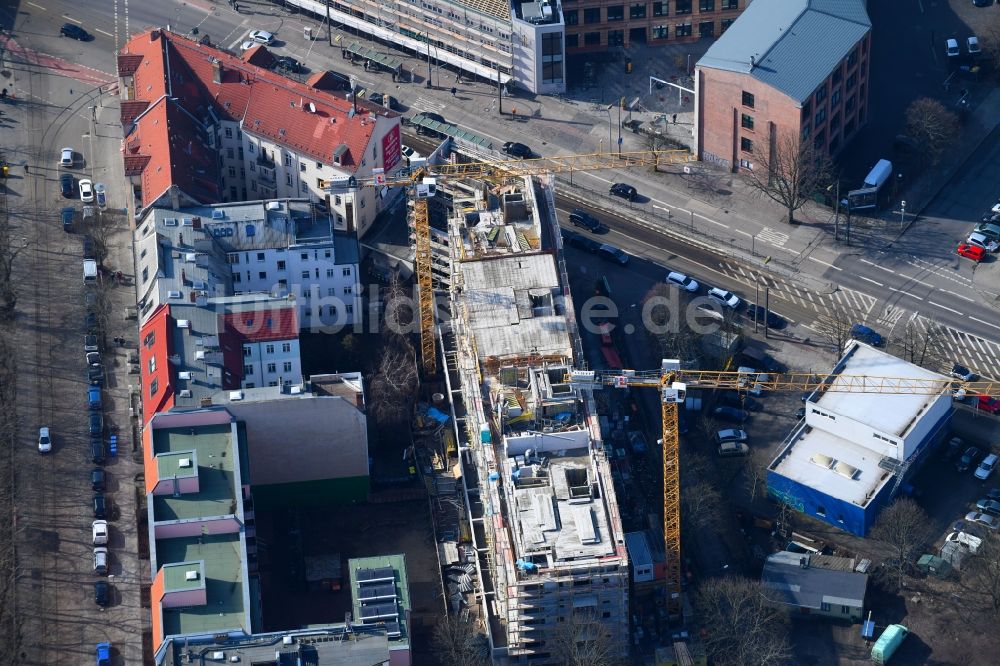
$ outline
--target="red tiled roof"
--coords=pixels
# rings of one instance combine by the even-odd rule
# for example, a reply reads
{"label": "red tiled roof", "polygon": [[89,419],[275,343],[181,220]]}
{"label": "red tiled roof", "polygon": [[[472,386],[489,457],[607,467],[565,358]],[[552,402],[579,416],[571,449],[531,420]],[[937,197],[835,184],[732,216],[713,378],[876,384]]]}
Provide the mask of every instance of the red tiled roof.
{"label": "red tiled roof", "polygon": [[239,341],[241,346],[244,342],[261,342],[296,339],[299,333],[297,318],[297,309],[294,305],[287,307],[277,307],[269,309],[227,313],[220,315],[220,335],[223,331],[228,335]]}
{"label": "red tiled roof", "polygon": [[145,100],[129,100],[120,102],[120,117],[122,125],[127,125],[144,112],[149,107],[149,102]]}
{"label": "red tiled roof", "polygon": [[129,176],[140,175],[150,160],[150,156],[146,155],[132,155],[126,154],[124,157],[124,175]]}
{"label": "red tiled roof", "polygon": [[262,45],[258,44],[244,52],[242,58],[246,63],[265,68],[269,68],[275,61],[275,57]]}
{"label": "red tiled roof", "polygon": [[123,54],[118,57],[117,62],[118,76],[128,76],[133,74],[138,68],[144,59],[141,55],[129,54]]}

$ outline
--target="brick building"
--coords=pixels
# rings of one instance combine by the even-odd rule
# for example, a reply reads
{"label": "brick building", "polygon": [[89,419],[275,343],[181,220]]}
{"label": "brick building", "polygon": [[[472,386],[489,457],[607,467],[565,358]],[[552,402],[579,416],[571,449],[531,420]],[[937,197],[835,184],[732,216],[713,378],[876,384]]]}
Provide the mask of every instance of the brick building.
{"label": "brick building", "polygon": [[868,91],[871,26],[864,0],[754,0],[726,33],[715,42],[695,66],[696,108],[695,123],[696,153],[699,159],[722,164],[734,170],[752,169],[754,148],[762,141],[773,147],[780,136],[796,137],[801,141],[812,141],[815,148],[832,156],[839,152],[868,120]]}

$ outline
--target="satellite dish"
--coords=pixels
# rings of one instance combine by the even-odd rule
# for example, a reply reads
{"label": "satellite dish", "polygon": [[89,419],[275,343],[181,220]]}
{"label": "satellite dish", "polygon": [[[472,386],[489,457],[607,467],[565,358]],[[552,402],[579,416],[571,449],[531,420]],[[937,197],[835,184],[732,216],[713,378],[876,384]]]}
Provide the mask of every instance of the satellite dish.
{"label": "satellite dish", "polygon": [[310,102],[309,101],[308,106],[310,113],[316,113],[316,109],[314,103]]}

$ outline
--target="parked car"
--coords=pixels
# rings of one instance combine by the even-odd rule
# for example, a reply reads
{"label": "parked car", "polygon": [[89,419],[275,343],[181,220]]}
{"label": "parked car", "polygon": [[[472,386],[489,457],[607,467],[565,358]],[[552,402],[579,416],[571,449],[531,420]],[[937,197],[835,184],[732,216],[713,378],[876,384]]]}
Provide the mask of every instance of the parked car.
{"label": "parked car", "polygon": [[586,211],[577,209],[570,212],[569,217],[570,222],[575,226],[582,227],[593,233],[597,233],[606,229],[598,219]]}
{"label": "parked car", "polygon": [[982,262],[986,255],[986,249],[982,246],[964,242],[957,244],[956,253],[960,256],[969,259],[977,263]]}
{"label": "parked car", "polygon": [[107,506],[105,497],[103,493],[98,493],[93,496],[92,502],[94,518],[98,518],[103,519],[107,517]]}
{"label": "parked car", "polygon": [[93,239],[88,235],[84,235],[82,241],[82,245],[83,257],[86,259],[95,259],[95,247]]}
{"label": "parked car", "polygon": [[73,167],[75,162],[74,153],[74,149],[70,147],[65,147],[61,149],[60,160],[59,166],[68,168]]}
{"label": "parked car", "polygon": [[746,395],[733,390],[720,392],[716,399],[716,403],[721,406],[727,406],[751,412],[760,411],[763,405],[758,401]]}
{"label": "parked car", "polygon": [[957,40],[953,38],[946,39],[946,54],[948,58],[956,58],[960,55],[960,51],[959,46]]}
{"label": "parked car", "polygon": [[94,585],[94,594],[95,602],[98,606],[107,607],[110,603],[110,584],[106,581],[97,581]]}
{"label": "parked car", "polygon": [[956,531],[948,534],[945,539],[946,542],[955,543],[959,545],[973,555],[977,554],[979,548],[982,542],[981,538],[963,531]]}
{"label": "parked car", "polygon": [[274,41],[274,37],[272,33],[262,30],[253,30],[248,33],[248,39],[258,44],[269,45]]}
{"label": "parked car", "polygon": [[989,499],[996,500],[1000,501],[1000,488],[993,488],[986,491],[986,497]]}
{"label": "parked car", "polygon": [[90,474],[92,490],[96,492],[104,492],[106,488],[106,474],[104,469],[98,467],[92,469]]}
{"label": "parked car", "polygon": [[92,436],[103,436],[103,418],[100,412],[91,412],[89,418],[89,434]]}
{"label": "parked car", "polygon": [[624,198],[631,202],[636,200],[635,199],[639,196],[635,187],[625,183],[615,183],[610,186],[609,192],[610,194]]}
{"label": "parked car", "polygon": [[75,209],[71,207],[65,207],[61,209],[60,217],[63,230],[68,233],[72,232],[74,228],[74,223]]}
{"label": "parked car", "polygon": [[75,180],[72,174],[64,173],[60,177],[60,193],[65,198],[72,198],[75,192]]}
{"label": "parked car", "polygon": [[591,238],[583,236],[563,229],[562,234],[565,242],[570,245],[591,253],[596,253],[601,246],[601,243]]}
{"label": "parked car", "polygon": [[982,450],[974,446],[970,446],[965,451],[957,463],[957,472],[964,472],[976,465],[976,464],[982,456]]}
{"label": "parked car", "polygon": [[987,252],[994,253],[1000,249],[1000,241],[987,237],[983,234],[974,231],[967,237],[966,242],[968,244],[984,248]]}
{"label": "parked car", "polygon": [[948,443],[944,450],[944,461],[949,462],[952,460],[962,451],[963,441],[960,437],[952,437]]}
{"label": "parked car", "polygon": [[108,530],[108,524],[106,520],[101,519],[92,521],[92,545],[107,545],[109,533]]}
{"label": "parked car", "polygon": [[722,457],[741,456],[747,455],[749,451],[748,445],[742,442],[730,441],[719,445],[718,450],[718,455]]}
{"label": "parked car", "polygon": [[503,144],[503,151],[507,154],[514,157],[524,159],[532,157],[533,153],[532,149],[528,146],[522,143],[516,142],[507,142]]}
{"label": "parked car", "polygon": [[1000,526],[1000,521],[994,516],[980,512],[969,512],[965,517],[966,520],[970,522],[982,525],[990,529],[995,530]]}
{"label": "parked car", "polygon": [[983,459],[977,468],[974,474],[975,478],[985,481],[993,474],[998,462],[998,456],[991,453]]}
{"label": "parked car", "polygon": [[717,406],[712,410],[712,414],[718,418],[724,420],[739,423],[744,423],[749,417],[748,411],[726,406]]}
{"label": "parked car", "polygon": [[93,556],[94,564],[93,568],[95,574],[104,576],[108,575],[108,548],[104,546],[100,546],[93,549]]}
{"label": "parked car", "polygon": [[978,409],[993,414],[1000,412],[1000,399],[993,397],[982,395],[978,396]]}
{"label": "parked car", "polygon": [[954,364],[950,374],[954,378],[969,382],[978,380],[978,376],[967,368],[958,364]]}
{"label": "parked car", "polygon": [[737,309],[741,303],[741,299],[731,292],[717,287],[713,287],[707,292],[708,297],[731,309]]}
{"label": "parked car", "polygon": [[102,209],[106,208],[107,203],[106,196],[106,189],[104,183],[95,183],[94,188],[95,197],[97,205]]}
{"label": "parked car", "polygon": [[746,442],[748,439],[748,435],[744,430],[738,429],[725,429],[717,432],[715,435],[714,439],[717,444],[721,444],[727,442]]}
{"label": "parked car", "polygon": [[691,293],[697,292],[700,286],[699,283],[690,277],[682,273],[674,271],[670,271],[665,278],[666,283],[671,284]]}
{"label": "parked car", "polygon": [[391,110],[397,111],[401,108],[397,99],[393,96],[382,93],[371,93],[368,98],[370,102],[380,105]]}
{"label": "parked car", "polygon": [[298,73],[303,70],[301,63],[294,58],[287,56],[278,56],[272,64],[272,69],[282,72],[291,73]]}
{"label": "parked car", "polygon": [[60,29],[60,35],[81,41],[89,41],[94,38],[85,30],[81,27],[72,23],[64,23]]}
{"label": "parked car", "polygon": [[100,365],[95,366],[88,366],[87,371],[88,383],[93,386],[102,386],[104,379],[103,367]]}
{"label": "parked car", "polygon": [[87,365],[101,365],[101,359],[99,351],[93,351],[91,352],[86,352],[85,357]]}
{"label": "parked car", "polygon": [[93,182],[89,179],[81,179],[78,184],[81,202],[89,203],[94,200]]}
{"label": "parked car", "polygon": [[91,411],[99,411],[102,407],[101,387],[91,386],[88,389],[88,409]]}
{"label": "parked car", "polygon": [[90,331],[96,331],[98,328],[98,322],[97,315],[93,312],[87,312],[85,315],[85,330]]}
{"label": "parked car", "polygon": [[805,418],[806,412],[806,408],[804,407],[800,407],[796,410],[795,417],[797,420],[801,420]]}
{"label": "parked car", "polygon": [[605,258],[616,262],[622,265],[626,265],[629,260],[629,255],[622,250],[614,246],[607,244],[601,244],[597,251],[599,255]]}
{"label": "parked car", "polygon": [[52,444],[49,427],[39,427],[38,450],[41,453],[47,453],[51,452]]}
{"label": "parked car", "polygon": [[103,465],[106,459],[106,453],[104,441],[102,434],[90,437],[91,455],[91,459],[94,464]]}
{"label": "parked car", "polygon": [[966,48],[968,55],[974,59],[980,56],[982,52],[977,37],[975,36],[968,36],[966,39]]}
{"label": "parked car", "polygon": [[850,335],[852,339],[861,341],[876,347],[883,346],[885,342],[884,338],[878,333],[869,327],[858,323],[853,325],[850,330]]}
{"label": "parked car", "polygon": [[748,303],[746,313],[747,320],[753,321],[756,317],[757,322],[763,324],[765,323],[768,328],[779,330],[784,328],[787,324],[786,320],[772,311],[767,309],[763,306],[751,303]]}
{"label": "parked car", "polygon": [[1000,240],[1000,221],[996,222],[982,222],[975,227],[974,231],[994,240]]}
{"label": "parked car", "polygon": [[403,145],[401,147],[401,153],[406,160],[408,165],[411,160],[418,159],[424,157],[418,152],[409,146]]}
{"label": "parked car", "polygon": [[84,352],[92,352],[99,350],[97,338],[95,335],[85,335],[84,340]]}

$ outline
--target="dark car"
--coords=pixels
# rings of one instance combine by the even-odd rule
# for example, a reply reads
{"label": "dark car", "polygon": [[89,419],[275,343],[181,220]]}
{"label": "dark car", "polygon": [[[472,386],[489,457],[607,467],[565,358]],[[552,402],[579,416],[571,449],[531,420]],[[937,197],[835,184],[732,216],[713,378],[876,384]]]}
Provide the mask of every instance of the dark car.
{"label": "dark car", "polygon": [[275,70],[290,73],[300,73],[303,69],[301,63],[295,59],[289,56],[278,56],[271,67]]}
{"label": "dark car", "polygon": [[104,464],[106,457],[106,451],[104,441],[102,436],[92,436],[90,440],[91,448],[91,459],[94,464]]}
{"label": "dark car", "polygon": [[392,110],[400,110],[400,105],[397,99],[393,96],[382,93],[371,93],[368,98],[372,103],[377,104]]}
{"label": "dark car", "polygon": [[92,365],[87,368],[88,383],[98,388],[103,383],[104,379],[103,367],[100,365]]}
{"label": "dark car", "polygon": [[943,457],[946,462],[950,462],[959,454],[962,449],[963,443],[962,439],[958,437],[952,437],[943,450]]}
{"label": "dark car", "polygon": [[796,410],[795,417],[797,420],[801,420],[805,418],[806,413],[806,409],[805,407],[801,407]]}
{"label": "dark car", "polygon": [[60,215],[62,227],[65,232],[72,232],[74,228],[73,222],[74,222],[75,209],[71,207],[64,207],[61,211]]}
{"label": "dark car", "polygon": [[93,516],[97,519],[107,519],[107,508],[105,496],[101,493],[98,493],[93,496],[92,505],[93,503]]}
{"label": "dark car", "polygon": [[622,250],[614,246],[607,244],[602,244],[597,248],[597,253],[604,258],[614,261],[621,265],[626,265],[629,261],[629,255]]}
{"label": "dark car", "polygon": [[106,473],[104,469],[100,468],[95,468],[90,471],[91,484],[92,490],[96,492],[103,492],[106,488]]}
{"label": "dark car", "polygon": [[83,238],[83,257],[87,259],[95,259],[95,248],[93,239],[89,235],[85,235]]}
{"label": "dark car", "polygon": [[599,242],[588,237],[563,230],[562,234],[565,242],[568,244],[588,252],[595,253],[601,245]]}
{"label": "dark car", "polygon": [[712,414],[716,417],[720,419],[737,423],[744,423],[749,417],[749,413],[743,410],[726,406],[719,406],[712,409]]}
{"label": "dark car", "polygon": [[60,29],[60,35],[65,36],[82,41],[88,41],[92,39],[92,36],[85,30],[81,27],[71,23],[64,23]]}
{"label": "dark car", "polygon": [[110,604],[110,586],[108,582],[104,581],[98,581],[94,583],[94,593],[95,603],[104,608]]}
{"label": "dark car", "polygon": [[569,215],[570,222],[575,226],[582,227],[593,233],[604,230],[604,226],[597,218],[585,211],[577,209],[572,211]]}
{"label": "dark car", "polygon": [[93,312],[87,312],[85,318],[85,330],[89,332],[97,330],[98,326],[98,322],[97,315]]}
{"label": "dark car", "polygon": [[957,463],[957,471],[964,472],[976,465],[982,455],[982,450],[972,445],[971,447],[967,448]]}
{"label": "dark car", "polygon": [[533,153],[530,147],[522,143],[516,142],[507,142],[503,144],[503,151],[507,154],[521,159],[530,158]]}
{"label": "dark car", "polygon": [[972,0],[972,4],[977,7],[984,7],[989,6],[993,4],[994,0]]}
{"label": "dark car", "polygon": [[615,183],[611,185],[609,192],[610,194],[624,198],[631,202],[636,200],[635,199],[639,196],[635,187],[625,183]]}
{"label": "dark car", "polygon": [[89,434],[92,436],[99,436],[103,435],[103,418],[101,414],[97,412],[94,412],[89,415]]}
{"label": "dark car", "polygon": [[746,316],[748,320],[754,321],[755,317],[757,322],[761,324],[766,322],[767,328],[778,329],[783,329],[787,324],[786,320],[772,311],[767,310],[764,306],[748,303],[747,306]]}
{"label": "dark car", "polygon": [[967,368],[958,364],[954,364],[950,374],[953,377],[965,381],[976,381],[979,377]]}
{"label": "dark car", "polygon": [[861,341],[876,347],[883,346],[885,341],[881,335],[869,327],[861,324],[854,324],[850,330],[850,336],[855,340]]}
{"label": "dark car", "polygon": [[75,193],[75,179],[70,173],[65,173],[60,176],[60,187],[61,195],[65,198],[72,198]]}
{"label": "dark car", "polygon": [[761,411],[763,405],[749,396],[743,396],[735,391],[722,391],[717,397],[717,404],[747,411]]}

